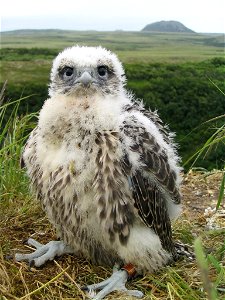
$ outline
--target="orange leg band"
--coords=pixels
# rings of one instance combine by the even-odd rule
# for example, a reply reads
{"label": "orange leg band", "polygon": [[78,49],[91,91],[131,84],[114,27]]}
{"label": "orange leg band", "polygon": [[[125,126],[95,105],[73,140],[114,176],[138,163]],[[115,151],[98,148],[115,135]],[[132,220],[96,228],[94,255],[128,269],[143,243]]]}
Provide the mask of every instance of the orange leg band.
{"label": "orange leg band", "polygon": [[126,270],[128,274],[129,277],[133,277],[136,273],[136,270],[133,264],[129,263],[125,265],[120,269],[125,270]]}

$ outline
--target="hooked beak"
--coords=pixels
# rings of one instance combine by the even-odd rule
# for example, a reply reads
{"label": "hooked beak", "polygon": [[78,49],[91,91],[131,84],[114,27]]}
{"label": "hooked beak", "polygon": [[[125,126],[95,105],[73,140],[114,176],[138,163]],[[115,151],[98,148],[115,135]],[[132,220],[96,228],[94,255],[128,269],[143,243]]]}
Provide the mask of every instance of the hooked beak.
{"label": "hooked beak", "polygon": [[79,78],[76,78],[78,79],[74,82],[76,83],[80,84],[79,83],[85,87],[89,87],[91,83],[95,82],[94,81],[93,77],[91,75],[88,71],[84,71]]}

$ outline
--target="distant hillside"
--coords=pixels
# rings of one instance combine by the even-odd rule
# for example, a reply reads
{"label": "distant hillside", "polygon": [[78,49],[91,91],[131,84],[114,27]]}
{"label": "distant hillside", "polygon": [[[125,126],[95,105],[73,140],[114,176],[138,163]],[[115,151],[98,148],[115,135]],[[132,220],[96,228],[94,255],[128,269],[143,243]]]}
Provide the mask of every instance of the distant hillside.
{"label": "distant hillside", "polygon": [[142,30],[143,31],[163,32],[180,32],[193,33],[195,32],[185,26],[181,23],[177,21],[160,21],[150,24],[146,25]]}

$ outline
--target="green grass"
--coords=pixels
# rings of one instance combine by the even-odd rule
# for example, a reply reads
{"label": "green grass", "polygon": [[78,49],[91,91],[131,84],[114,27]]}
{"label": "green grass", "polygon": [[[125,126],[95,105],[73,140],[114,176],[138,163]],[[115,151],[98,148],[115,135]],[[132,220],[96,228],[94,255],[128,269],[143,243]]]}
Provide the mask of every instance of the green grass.
{"label": "green grass", "polygon": [[108,48],[116,53],[124,64],[136,63],[156,63],[154,62],[180,63],[206,60],[215,57],[224,57],[224,36],[193,34],[173,34],[134,32],[97,32],[93,31],[87,32],[55,30],[20,30],[22,31],[1,32],[1,45],[2,49],[0,51],[2,59],[1,65],[0,80],[3,83],[5,80],[23,83],[30,82],[34,80],[47,82],[51,66],[52,60],[57,54],[57,53],[65,48],[76,44],[97,46],[101,45]]}
{"label": "green grass", "polygon": [[46,82],[46,86],[49,79],[49,75],[51,67],[52,62],[49,60],[50,61],[44,60],[40,60],[36,59],[38,60],[28,61],[9,61],[2,63],[1,74],[2,77],[1,80],[5,80],[9,82],[14,84],[18,83],[21,85],[27,84],[30,82],[42,82],[40,83]]}
{"label": "green grass", "polygon": [[[28,97],[25,97],[13,102],[0,105],[0,146],[1,144],[0,153],[0,196],[1,194],[0,202],[4,204],[4,200],[12,200],[16,196],[22,198],[25,196],[29,195],[28,186],[28,182],[23,170],[19,167],[22,148],[27,137],[33,125],[31,120],[34,118],[34,114],[30,114],[23,116],[18,117],[17,112],[21,101],[25,101]],[[5,120],[5,114],[7,109],[11,108],[9,117]]]}
{"label": "green grass", "polygon": [[75,44],[96,46],[101,45],[117,53],[123,63],[146,62],[172,62],[199,61],[215,57],[224,55],[224,35],[216,36],[218,35],[188,34],[183,34],[179,33],[173,34],[137,32],[125,32],[121,31],[109,32],[98,32],[92,31],[88,32],[82,31],[38,30],[30,30],[26,31],[15,31],[2,33],[2,38],[1,43],[3,48],[46,48],[55,49],[59,51],[67,47]]}
{"label": "green grass", "polygon": [[[200,157],[204,157],[205,158],[211,154],[211,152],[216,152],[218,148],[218,145],[225,145],[225,122],[223,122],[223,123],[219,128],[215,128],[213,133],[207,140],[202,147],[191,156],[184,165],[188,163],[189,161],[193,161],[191,167],[193,167]],[[223,169],[223,174],[220,187],[216,209],[219,209],[221,205],[222,207],[222,203],[224,200],[225,180],[225,163]],[[223,120],[225,119],[225,115],[221,115],[207,121],[206,123],[209,123],[213,121],[221,119]],[[212,84],[216,87],[219,92],[225,97],[225,93],[211,80],[210,80]]]}

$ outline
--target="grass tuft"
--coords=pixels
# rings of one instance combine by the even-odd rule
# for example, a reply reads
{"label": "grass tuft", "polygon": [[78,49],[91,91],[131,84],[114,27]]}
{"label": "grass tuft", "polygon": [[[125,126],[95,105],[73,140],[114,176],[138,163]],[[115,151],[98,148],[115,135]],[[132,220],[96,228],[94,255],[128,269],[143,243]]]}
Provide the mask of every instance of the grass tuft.
{"label": "grass tuft", "polygon": [[[22,150],[24,143],[34,126],[34,122],[33,121],[36,115],[37,114],[28,114],[24,116],[18,116],[18,109],[20,104],[22,100],[26,100],[30,97],[25,97],[15,101],[8,103],[3,104],[3,94],[0,100],[2,104],[0,107],[0,163],[1,166],[0,171],[0,192],[1,196],[0,201],[7,200],[11,200],[15,195],[24,198],[24,195],[29,196],[28,186],[28,182],[23,170],[20,167],[20,158]],[[6,120],[7,110],[11,112],[8,118]]]}
{"label": "grass tuft", "polygon": [[218,299],[216,291],[209,278],[209,268],[207,260],[204,253],[201,240],[199,238],[197,239],[196,239],[194,244],[196,257],[198,265],[200,270],[201,276],[203,283],[203,287],[205,291],[207,294],[207,298],[210,300],[214,300]]}

